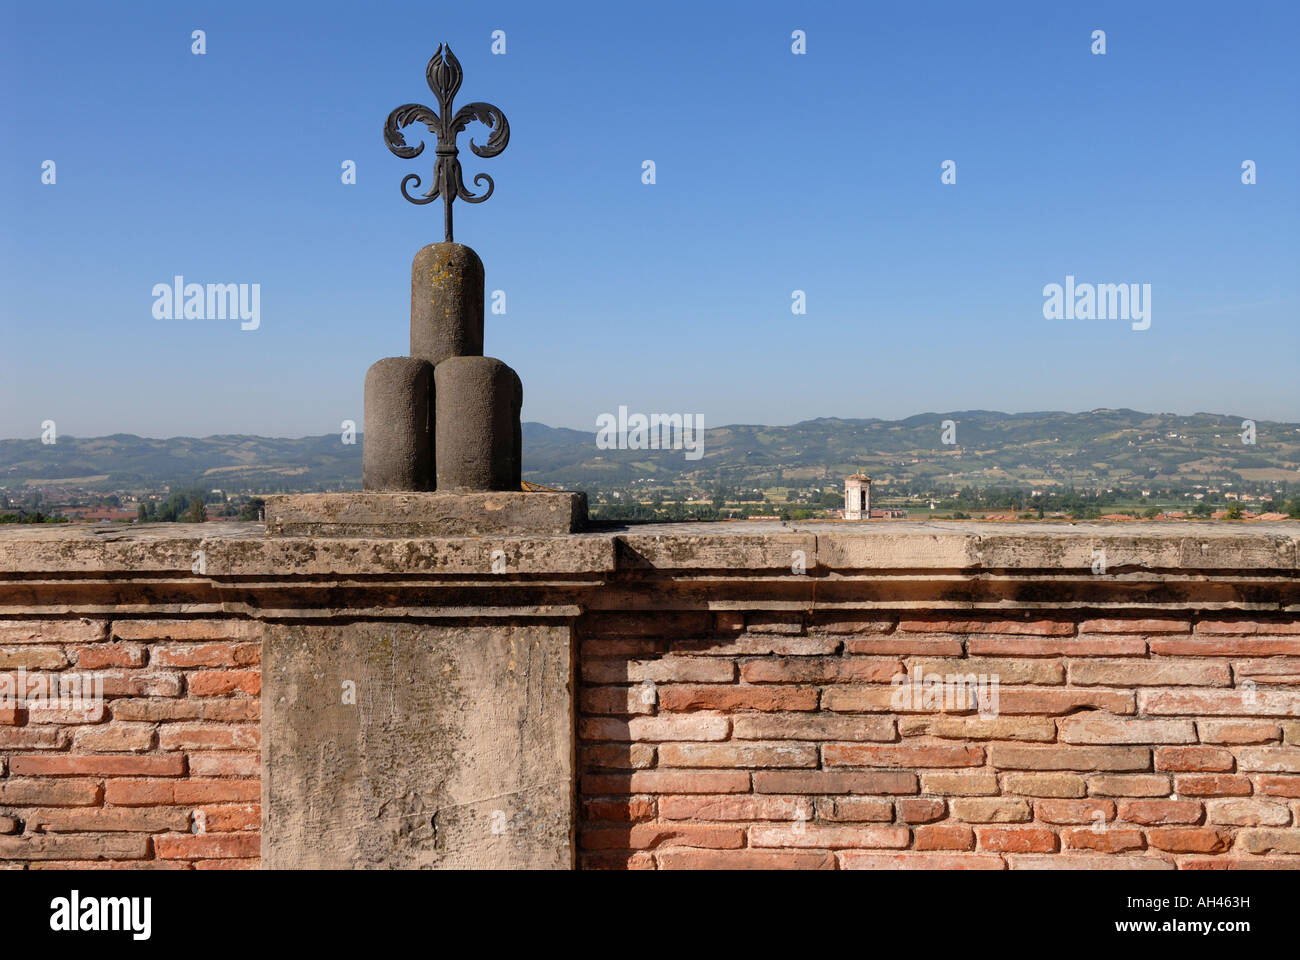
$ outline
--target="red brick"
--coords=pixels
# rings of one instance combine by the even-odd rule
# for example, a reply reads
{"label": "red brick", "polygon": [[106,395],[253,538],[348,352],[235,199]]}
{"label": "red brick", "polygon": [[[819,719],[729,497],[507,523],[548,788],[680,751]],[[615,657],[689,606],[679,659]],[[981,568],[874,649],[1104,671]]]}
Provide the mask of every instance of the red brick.
{"label": "red brick", "polygon": [[931,768],[938,767],[964,767],[981,766],[984,762],[984,749],[978,746],[952,745],[882,746],[863,744],[845,744],[834,743],[823,746],[824,763],[828,766]]}
{"label": "red brick", "polygon": [[579,859],[580,869],[585,870],[656,870],[654,855],[643,850],[635,852],[591,853],[582,854]]}
{"label": "red brick", "polygon": [[[0,668],[7,669],[24,668],[29,671],[36,670],[60,670],[70,664],[61,647],[27,645],[0,647]],[[9,688],[15,689],[16,684]]]}
{"label": "red brick", "polygon": [[260,782],[256,780],[206,780],[190,778],[176,783],[174,789],[175,796],[174,803],[188,805],[228,802],[255,801],[260,799]]}
{"label": "red brick", "polygon": [[771,634],[755,634],[751,633],[725,640],[714,639],[686,640],[674,640],[670,646],[674,653],[704,656],[815,656],[832,655],[839,651],[841,641],[832,636],[790,636]]}
{"label": "red brick", "polygon": [[1094,709],[1116,714],[1135,714],[1135,696],[1133,692],[1083,689],[1041,689],[1018,688],[1000,690],[999,709],[1001,715],[1019,714],[1060,715],[1072,713],[1080,709]]}
{"label": "red brick", "polygon": [[245,859],[220,859],[192,861],[192,869],[205,871],[212,870],[252,870],[259,869],[260,861],[256,858],[249,858]]}
{"label": "red brick", "polygon": [[658,698],[658,691],[652,688],[616,686],[584,687],[579,694],[579,702],[582,713],[591,714],[628,715],[651,713]]}
{"label": "red brick", "polygon": [[1041,799],[1035,803],[1034,808],[1037,818],[1045,822],[1055,824],[1093,824],[1099,821],[1105,822],[1115,818],[1115,804],[1109,800],[1061,800]]}
{"label": "red brick", "polygon": [[[1243,829],[1236,834],[1239,846],[1248,853],[1257,855],[1271,853],[1300,854],[1300,829]],[[1295,860],[1296,865],[1300,865],[1300,860]],[[1216,851],[1195,851],[1199,852],[1218,852]]]}
{"label": "red brick", "polygon": [[768,633],[798,635],[804,632],[804,618],[802,613],[796,612],[766,613],[751,612],[746,614],[745,619],[746,630],[751,633]]}
{"label": "red brick", "polygon": [[260,744],[260,728],[255,725],[200,725],[166,724],[159,728],[158,745],[160,750],[189,749],[238,750],[257,749]]}
{"label": "red brick", "polygon": [[70,620],[38,620],[0,621],[0,644],[38,643],[61,644],[77,644],[101,641],[107,636],[107,624],[102,620],[74,619]]}
{"label": "red brick", "polygon": [[1294,638],[1255,636],[1232,637],[1197,636],[1186,638],[1152,639],[1149,645],[1151,654],[1166,656],[1271,656],[1300,654],[1300,637]]}
{"label": "red brick", "polygon": [[1191,629],[1190,621],[1176,618],[1104,618],[1084,620],[1079,626],[1080,634],[1093,633],[1143,634],[1158,633],[1188,633]]}
{"label": "red brick", "polygon": [[202,814],[203,828],[209,833],[255,831],[261,828],[261,808],[258,803],[241,806],[205,806],[189,813],[192,822],[198,823],[198,814]]}
{"label": "red brick", "polygon": [[112,723],[104,725],[79,729],[74,734],[73,749],[79,752],[145,751],[150,749],[154,742],[154,727],[150,724]]}
{"label": "red brick", "polygon": [[915,850],[920,851],[937,851],[942,850],[971,851],[975,849],[975,833],[969,826],[943,823],[918,826],[915,831]]}
{"label": "red brick", "polygon": [[896,732],[894,718],[879,716],[847,716],[823,713],[762,714],[734,715],[732,737],[739,740],[788,739],[815,741],[894,741]]}
{"label": "red brick", "polygon": [[1293,635],[1300,634],[1300,620],[1294,619],[1283,621],[1239,620],[1219,619],[1221,620],[1204,620],[1196,623],[1194,629],[1197,634],[1264,635]]}
{"label": "red brick", "polygon": [[1147,653],[1147,639],[1142,636],[1093,636],[1036,638],[1030,637],[1004,637],[1000,636],[972,637],[968,643],[971,655],[996,655],[1037,657],[1052,656],[1086,657],[1091,656],[1124,657],[1141,657]]}
{"label": "red brick", "polygon": [[1167,852],[1182,853],[1218,853],[1227,850],[1232,842],[1231,834],[1226,831],[1207,828],[1163,828],[1147,830],[1147,840],[1151,846]]}
{"label": "red brick", "polygon": [[1080,686],[1177,686],[1181,685],[1226,687],[1231,684],[1231,674],[1226,664],[1214,661],[1178,660],[1126,660],[1094,659],[1071,661],[1069,665],[1069,683]]}
{"label": "red brick", "polygon": [[1028,802],[1020,798],[994,797],[980,798],[980,797],[953,798],[949,803],[953,818],[960,821],[980,823],[995,823],[1026,822],[1033,819]]}
{"label": "red brick", "polygon": [[179,833],[154,837],[154,844],[157,856],[162,859],[196,860],[205,859],[250,858],[260,856],[260,836],[255,833],[227,833],[217,834],[209,833],[199,834]]}
{"label": "red brick", "polygon": [[1282,773],[1300,773],[1300,746],[1243,747],[1236,749],[1236,754],[1238,769],[1244,772]]}
{"label": "red brick", "polygon": [[639,823],[631,825],[586,827],[579,833],[579,846],[585,850],[636,849],[641,850],[670,846],[702,847],[717,849],[732,849],[744,846],[745,832],[743,828],[717,824],[661,823]]}
{"label": "red brick", "polygon": [[150,856],[150,837],[141,835],[105,834],[45,834],[19,837],[0,837],[0,860],[141,860]]}
{"label": "red brick", "polygon": [[1139,704],[1143,713],[1163,715],[1289,716],[1300,716],[1300,698],[1292,693],[1258,690],[1233,689],[1229,690],[1144,690],[1138,692]]}
{"label": "red brick", "polygon": [[912,655],[954,657],[961,657],[964,651],[962,641],[958,639],[919,634],[905,635],[900,634],[879,638],[852,638],[846,640],[844,649],[846,654],[870,655],[874,656],[887,655],[907,656]]}
{"label": "red brick", "polygon": [[659,764],[668,767],[698,767],[711,768],[744,767],[756,768],[773,767],[816,767],[818,763],[817,745],[784,741],[768,743],[753,741],[720,743],[674,743],[662,745],[659,749]]}
{"label": "red brick", "polygon": [[1300,776],[1259,776],[1257,780],[1259,792],[1264,795],[1292,798],[1300,798]]}
{"label": "red brick", "polygon": [[115,620],[112,625],[112,635],[118,640],[210,640],[261,639],[261,624],[255,621],[209,619],[205,620]]}
{"label": "red brick", "polygon": [[151,807],[116,809],[78,807],[25,809],[23,813],[29,833],[112,832],[140,832],[151,833],[187,829],[189,822],[187,812],[179,808]]}
{"label": "red brick", "polygon": [[989,796],[998,794],[997,777],[992,773],[983,772],[975,773],[927,773],[922,774],[921,784],[923,793],[950,796]]}
{"label": "red brick", "polygon": [[1044,829],[1028,827],[981,827],[976,830],[979,850],[983,851],[1002,852],[1031,852],[1048,853],[1057,851],[1058,836],[1052,831]]}
{"label": "red brick", "polygon": [[116,720],[134,720],[156,722],[195,720],[227,722],[258,721],[261,715],[261,702],[254,699],[168,700],[146,699],[116,699],[110,703],[111,716]]}
{"label": "red brick", "polygon": [[[651,793],[695,794],[730,793],[746,793],[750,787],[750,774],[745,771],[701,771],[685,770],[663,771],[640,770],[629,773],[603,774],[586,774],[581,778],[583,796],[611,794]],[[787,792],[779,790],[762,792]]]}
{"label": "red brick", "polygon": [[911,632],[970,634],[1007,634],[1041,636],[1071,636],[1076,630],[1074,622],[1044,619],[1016,621],[1006,620],[969,620],[919,619],[903,618],[898,625],[900,630]]}
{"label": "red brick", "polygon": [[0,779],[0,804],[15,806],[93,806],[99,803],[103,795],[103,789],[98,782],[55,780]]}
{"label": "red brick", "polygon": [[1234,765],[1234,758],[1232,752],[1226,749],[1213,747],[1164,747],[1155,750],[1155,770],[1160,771],[1183,772],[1232,772]]}
{"label": "red brick", "polygon": [[1070,851],[1064,854],[1053,855],[1013,854],[1007,857],[1012,870],[1126,870],[1172,870],[1175,866],[1162,858],[1142,855],[1130,856],[1111,854],[1081,853]]}
{"label": "red brick", "polygon": [[1118,815],[1121,820],[1146,825],[1195,824],[1200,822],[1202,815],[1202,805],[1200,801],[1186,800],[1148,800],[1123,802],[1118,806]]}
{"label": "red brick", "polygon": [[105,781],[104,796],[107,803],[117,806],[154,806],[174,803],[174,789],[186,781],[179,782],[163,780],[135,779],[110,779]]}
{"label": "red brick", "polygon": [[818,798],[816,802],[816,819],[827,822],[873,822],[888,823],[894,819],[893,803],[887,799],[864,797],[831,796]]}
{"label": "red brick", "polygon": [[1147,774],[1121,775],[1104,774],[1087,778],[1089,792],[1094,795],[1129,797],[1167,797],[1171,792],[1170,776]]}
{"label": "red brick", "polygon": [[990,763],[997,768],[1017,770],[1142,771],[1150,769],[1150,750],[1145,747],[1126,746],[1120,747],[1099,747],[1040,745],[1027,746],[996,743],[989,747]]}
{"label": "red brick", "polygon": [[671,870],[780,870],[835,869],[835,855],[827,852],[781,851],[747,849],[741,850],[707,850],[683,848],[675,848],[657,852],[655,858],[660,869]]}
{"label": "red brick", "polygon": [[184,668],[203,667],[234,667],[242,665],[237,654],[240,645],[233,642],[168,644],[153,646],[151,653],[151,660],[155,666]]}
{"label": "red brick", "polygon": [[1140,830],[1111,828],[1101,831],[1095,831],[1091,828],[1083,827],[1069,829],[1062,831],[1062,841],[1065,849],[1081,849],[1107,853],[1114,853],[1144,849],[1146,845],[1143,835]]}
{"label": "red brick", "polygon": [[749,838],[751,847],[810,848],[836,849],[849,848],[904,849],[910,843],[910,829],[903,827],[875,825],[831,825],[810,823],[792,825],[756,825],[749,828]]}
{"label": "red brick", "polygon": [[145,648],[141,643],[100,643],[73,647],[74,660],[80,669],[89,670],[118,667],[127,668],[136,668],[144,666],[146,661]]}
{"label": "red brick", "polygon": [[903,664],[897,660],[824,658],[809,658],[756,659],[741,664],[740,673],[742,681],[748,683],[825,683],[838,682],[887,683],[904,672]]}
{"label": "red brick", "polygon": [[56,727],[19,727],[5,726],[0,728],[0,750],[61,749],[68,745],[69,738],[67,731]]}
{"label": "red brick", "polygon": [[796,771],[761,771],[753,774],[754,792],[765,794],[916,794],[918,790],[917,775],[910,772],[838,772],[818,770],[800,770]]}
{"label": "red brick", "polygon": [[17,776],[183,776],[186,769],[184,758],[180,756],[160,755],[128,756],[59,754],[55,755],[22,755],[12,757],[10,762],[11,772]]}
{"label": "red brick", "polygon": [[929,823],[943,818],[946,810],[946,802],[940,798],[917,798],[901,798],[896,801],[896,806],[898,818],[902,823]]}
{"label": "red brick", "polygon": [[1251,791],[1250,781],[1245,777],[1219,774],[1179,776],[1175,778],[1175,792],[1181,795],[1194,796],[1236,796],[1249,795]]}
{"label": "red brick", "polygon": [[659,690],[660,709],[671,712],[678,712],[701,709],[729,711],[738,710],[781,711],[812,711],[818,707],[818,690],[814,687],[727,684],[710,686],[668,685]]}
{"label": "red brick", "polygon": [[790,821],[801,815],[805,821],[813,818],[813,801],[806,797],[784,795],[776,796],[734,795],[701,795],[663,796],[659,798],[659,814],[663,820],[698,820],[721,821],[778,820]]}
{"label": "red brick", "polygon": [[1124,718],[1093,712],[1069,716],[1059,721],[1060,742],[1068,744],[1124,745],[1197,743],[1196,727],[1191,720],[1161,720]]}
{"label": "red brick", "polygon": [[887,635],[894,631],[897,621],[892,618],[880,618],[872,616],[856,616],[831,612],[821,612],[814,614],[810,628],[812,631],[839,634]]}
{"label": "red brick", "polygon": [[598,770],[645,770],[655,765],[655,747],[648,744],[624,743],[585,745],[578,751],[582,769],[588,772]]}
{"label": "red brick", "polygon": [[1228,720],[1224,721],[1198,720],[1196,724],[1200,740],[1205,743],[1237,745],[1242,744],[1260,744],[1282,740],[1282,729],[1278,724],[1269,722]]}
{"label": "red brick", "polygon": [[1267,826],[1285,826],[1290,824],[1292,819],[1291,811],[1286,804],[1273,801],[1267,801],[1243,799],[1221,799],[1209,801],[1206,806],[1207,823],[1250,827]]}
{"label": "red brick", "polygon": [[1300,685],[1300,657],[1272,658],[1264,660],[1249,660],[1233,662],[1232,669],[1239,685],[1243,679],[1251,679],[1263,684],[1282,685]]}
{"label": "red brick", "polygon": [[220,753],[188,753],[188,766],[192,775],[198,777],[254,777],[260,775],[260,755],[255,753],[218,752]]}
{"label": "red brick", "polygon": [[906,853],[888,854],[853,851],[845,851],[838,854],[840,865],[843,869],[874,870],[878,869],[907,870],[1000,870],[1005,868],[1002,858],[995,855],[967,853]]}
{"label": "red brick", "polygon": [[1004,776],[1004,793],[1037,798],[1083,798],[1087,792],[1086,784],[1084,778],[1075,774],[1062,774],[1058,773],[1038,774],[1012,773]]}
{"label": "red brick", "polygon": [[205,671],[193,673],[189,677],[189,691],[192,696],[218,696],[239,693],[255,696],[260,694],[261,673],[255,670],[233,671]]}
{"label": "red brick", "polygon": [[731,660],[712,657],[686,657],[667,656],[659,658],[640,660],[628,659],[586,660],[581,665],[581,674],[584,681],[591,683],[613,684],[630,683],[729,683],[734,680],[736,667]]}

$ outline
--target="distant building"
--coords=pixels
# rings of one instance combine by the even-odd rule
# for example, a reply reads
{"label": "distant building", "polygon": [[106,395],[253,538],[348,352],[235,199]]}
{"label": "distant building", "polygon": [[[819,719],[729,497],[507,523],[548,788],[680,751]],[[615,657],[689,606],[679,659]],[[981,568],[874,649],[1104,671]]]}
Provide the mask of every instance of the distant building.
{"label": "distant building", "polygon": [[870,507],[869,503],[871,478],[863,473],[859,473],[845,478],[845,497],[844,520],[861,520],[870,518]]}

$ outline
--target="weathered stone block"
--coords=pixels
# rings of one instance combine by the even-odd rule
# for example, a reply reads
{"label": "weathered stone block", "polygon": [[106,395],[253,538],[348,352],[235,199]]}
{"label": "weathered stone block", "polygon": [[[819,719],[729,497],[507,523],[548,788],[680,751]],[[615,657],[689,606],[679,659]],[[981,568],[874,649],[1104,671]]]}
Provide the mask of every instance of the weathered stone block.
{"label": "weathered stone block", "polygon": [[378,621],[323,626],[268,625],[264,648],[263,865],[270,868],[571,868],[574,819],[572,633],[569,623],[430,625]]}

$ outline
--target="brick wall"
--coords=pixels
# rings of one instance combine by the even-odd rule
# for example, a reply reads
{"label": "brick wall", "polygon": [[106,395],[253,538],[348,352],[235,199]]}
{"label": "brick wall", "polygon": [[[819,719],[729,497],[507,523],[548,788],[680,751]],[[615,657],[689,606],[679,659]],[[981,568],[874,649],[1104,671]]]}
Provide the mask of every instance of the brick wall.
{"label": "brick wall", "polygon": [[[1051,867],[1300,868],[1300,620],[1186,615],[1133,618],[1044,618],[1040,610],[1032,619],[938,619],[915,615],[812,617],[796,613],[596,613],[579,619],[580,864],[587,868],[1012,868]],[[996,716],[891,707],[894,676],[917,673],[997,675],[1000,709]]]}
{"label": "brick wall", "polygon": [[36,621],[0,620],[0,671],[15,678],[21,668],[31,675],[86,673],[103,679],[104,708],[99,718],[0,707],[0,865],[48,867],[256,868],[260,842],[260,623],[225,620],[52,619]]}

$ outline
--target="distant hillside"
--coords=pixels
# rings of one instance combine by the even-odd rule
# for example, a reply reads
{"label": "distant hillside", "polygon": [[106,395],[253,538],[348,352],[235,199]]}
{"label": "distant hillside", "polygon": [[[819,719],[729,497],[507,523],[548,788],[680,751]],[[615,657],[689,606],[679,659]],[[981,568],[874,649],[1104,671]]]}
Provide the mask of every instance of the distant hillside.
{"label": "distant hillside", "polygon": [[[979,411],[922,414],[897,421],[822,418],[782,427],[740,425],[706,428],[702,459],[688,461],[681,450],[601,450],[595,446],[595,433],[525,423],[523,429],[525,478],[541,483],[593,489],[617,487],[645,478],[699,485],[765,485],[832,479],[861,468],[881,480],[941,488],[1008,486],[1190,485],[1197,483],[1295,484],[1300,478],[1300,424],[1258,421],[1255,445],[1243,444],[1241,416],[1210,414],[1179,416],[1122,410],[1099,410],[1076,414],[1053,412],[1014,414]],[[237,435],[159,440],[116,435],[90,439],[63,436],[52,446],[33,440],[0,440],[0,486],[60,482],[105,489],[200,483],[229,490],[317,490],[357,488],[361,477],[361,444],[344,445],[337,434],[289,440]],[[955,444],[943,444],[943,421],[955,422]]]}

